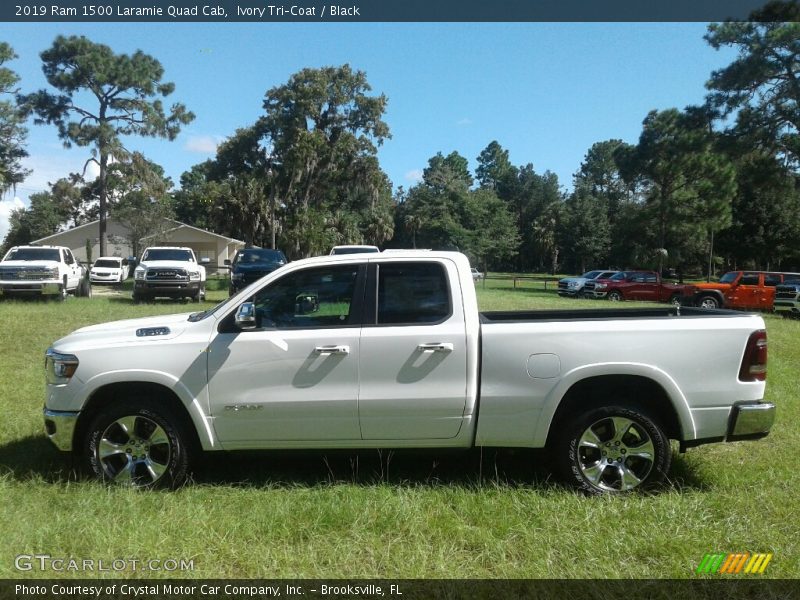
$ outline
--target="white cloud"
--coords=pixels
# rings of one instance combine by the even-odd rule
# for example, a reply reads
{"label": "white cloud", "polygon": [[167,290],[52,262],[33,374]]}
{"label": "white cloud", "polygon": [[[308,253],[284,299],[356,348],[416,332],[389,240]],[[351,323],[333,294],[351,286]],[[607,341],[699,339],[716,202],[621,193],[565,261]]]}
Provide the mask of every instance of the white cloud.
{"label": "white cloud", "polygon": [[459,120],[456,123],[457,126],[462,127],[469,126],[473,124],[472,120],[468,118],[463,118]]}
{"label": "white cloud", "polygon": [[12,200],[0,200],[0,244],[1,244],[9,229],[9,217],[12,211],[18,208],[22,208],[25,206],[21,199],[15,196]]}
{"label": "white cloud", "polygon": [[184,149],[191,152],[203,154],[214,154],[216,151],[223,138],[216,136],[206,135],[204,136],[193,136],[189,137],[184,146]]}
{"label": "white cloud", "polygon": [[416,170],[411,170],[405,173],[405,180],[413,183],[417,183],[423,180],[423,171],[419,169],[414,169]]}

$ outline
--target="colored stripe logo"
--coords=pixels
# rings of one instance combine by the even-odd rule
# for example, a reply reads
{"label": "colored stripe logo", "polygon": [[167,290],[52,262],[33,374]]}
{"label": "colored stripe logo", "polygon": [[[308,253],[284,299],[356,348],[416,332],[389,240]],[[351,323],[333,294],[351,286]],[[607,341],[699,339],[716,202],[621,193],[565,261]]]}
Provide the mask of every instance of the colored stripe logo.
{"label": "colored stripe logo", "polygon": [[747,574],[763,574],[767,566],[773,557],[773,553],[746,553],[731,553],[727,554],[721,553],[705,554],[696,571],[697,574],[738,574],[742,573]]}

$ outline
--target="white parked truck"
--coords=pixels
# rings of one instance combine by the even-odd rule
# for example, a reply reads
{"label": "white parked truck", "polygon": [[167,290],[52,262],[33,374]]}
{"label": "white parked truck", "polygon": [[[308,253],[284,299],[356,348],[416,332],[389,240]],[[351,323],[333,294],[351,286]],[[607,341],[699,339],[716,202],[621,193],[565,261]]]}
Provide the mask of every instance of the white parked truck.
{"label": "white parked truck", "polygon": [[50,296],[63,299],[70,293],[77,295],[90,295],[91,290],[89,282],[85,280],[85,270],[75,258],[69,248],[58,246],[17,246],[11,248],[0,262],[0,296]]}
{"label": "white parked truck", "polygon": [[73,451],[98,478],[139,486],[177,486],[185,479],[193,457],[202,451],[280,448],[469,448],[475,446],[551,448],[555,469],[569,482],[591,493],[617,492],[654,487],[666,477],[671,461],[670,438],[678,441],[682,449],[704,443],[759,438],[770,432],[776,407],[764,401],[767,349],[763,319],[758,315],[677,307],[570,311],[479,312],[469,262],[462,254],[447,252],[322,256],[286,264],[212,309],[203,312],[120,321],[83,328],[53,343],[46,356],[47,389],[44,416],[47,434],[62,451]]}
{"label": "white parked truck", "polygon": [[208,263],[207,258],[199,263],[191,247],[149,247],[143,253],[140,261],[134,271],[134,281],[133,298],[134,302],[148,301],[157,297],[180,298],[188,298],[198,302],[205,299],[206,270],[201,262]]}

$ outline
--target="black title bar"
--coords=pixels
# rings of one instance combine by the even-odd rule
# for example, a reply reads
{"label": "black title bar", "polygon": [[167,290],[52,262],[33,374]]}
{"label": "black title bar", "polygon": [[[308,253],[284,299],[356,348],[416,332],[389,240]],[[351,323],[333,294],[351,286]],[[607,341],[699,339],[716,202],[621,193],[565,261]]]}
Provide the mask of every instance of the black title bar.
{"label": "black title bar", "polygon": [[0,4],[0,20],[8,22],[301,22],[573,22],[577,21],[600,22],[703,22],[733,20],[795,20],[790,16],[798,14],[797,2],[766,2],[762,0],[326,0],[219,0],[211,2],[140,0],[7,0]]}

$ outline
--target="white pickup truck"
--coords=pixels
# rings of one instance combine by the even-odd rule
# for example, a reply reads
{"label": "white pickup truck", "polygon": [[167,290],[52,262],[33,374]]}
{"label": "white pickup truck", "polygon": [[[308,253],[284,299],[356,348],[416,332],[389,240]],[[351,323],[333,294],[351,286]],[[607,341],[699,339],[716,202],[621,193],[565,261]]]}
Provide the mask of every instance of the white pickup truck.
{"label": "white pickup truck", "polygon": [[58,246],[15,246],[10,249],[0,262],[0,296],[51,296],[64,300],[70,292],[78,296],[91,296],[91,288],[84,269],[74,257],[69,248]]}
{"label": "white pickup truck", "polygon": [[134,270],[134,280],[133,299],[135,303],[152,300],[157,297],[182,298],[189,298],[198,303],[205,298],[206,270],[203,264],[209,263],[208,258],[198,262],[193,250],[187,247],[149,247],[143,252],[141,260]]}
{"label": "white pickup truck", "polygon": [[551,448],[555,469],[571,484],[596,494],[654,487],[666,477],[671,461],[670,439],[677,440],[681,449],[705,443],[760,438],[770,431],[776,407],[764,402],[767,350],[763,318],[757,315],[679,307],[566,311],[480,313],[468,259],[457,252],[411,252],[316,257],[287,264],[213,308],[204,312],[121,321],[83,328],[55,342],[46,354],[47,389],[44,416],[47,434],[62,451],[74,451],[97,478],[139,486],[177,486],[185,479],[192,458],[201,451],[279,448],[469,448],[475,446]]}

